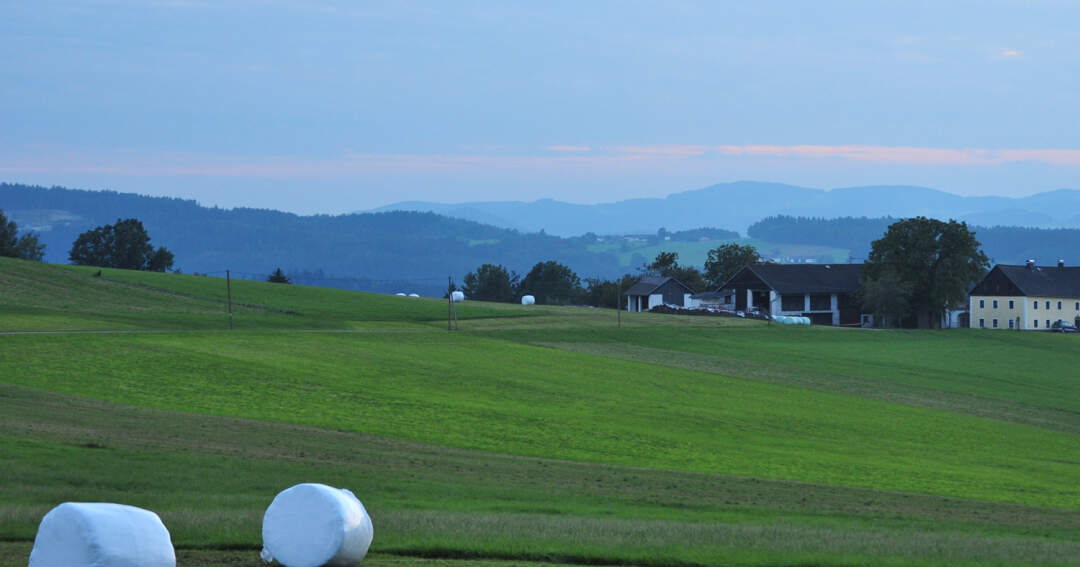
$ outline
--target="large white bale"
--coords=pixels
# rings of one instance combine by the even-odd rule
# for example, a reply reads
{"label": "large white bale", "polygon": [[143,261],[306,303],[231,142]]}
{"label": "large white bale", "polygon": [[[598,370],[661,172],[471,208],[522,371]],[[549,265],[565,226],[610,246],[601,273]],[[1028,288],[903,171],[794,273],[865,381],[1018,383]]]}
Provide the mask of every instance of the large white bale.
{"label": "large white bale", "polygon": [[535,305],[535,297],[532,295],[524,295],[521,299],[521,305]]}
{"label": "large white bale", "polygon": [[419,298],[420,296],[420,295],[415,293],[412,293],[408,294],[408,297],[415,298]]}
{"label": "large white bale", "polygon": [[54,508],[44,516],[39,526],[29,561],[29,567],[175,567],[176,559],[169,532],[155,513],[136,507],[110,503],[79,503],[67,502]]}
{"label": "large white bale", "polygon": [[362,560],[366,554],[373,538],[372,522],[361,502],[350,491],[315,483],[303,483],[285,490],[277,495],[264,514],[262,531],[264,546],[261,556],[268,563],[275,560],[286,567],[350,566]]}
{"label": "large white bale", "polygon": [[451,294],[451,298],[453,303],[462,302],[465,300],[465,294],[461,291],[452,291]]}

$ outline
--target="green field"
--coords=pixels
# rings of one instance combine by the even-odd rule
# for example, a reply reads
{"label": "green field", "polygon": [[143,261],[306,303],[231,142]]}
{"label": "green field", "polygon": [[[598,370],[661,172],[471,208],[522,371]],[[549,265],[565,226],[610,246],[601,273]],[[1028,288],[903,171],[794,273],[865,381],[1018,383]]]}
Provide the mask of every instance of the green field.
{"label": "green field", "polygon": [[276,492],[300,481],[349,487],[364,501],[376,525],[370,565],[551,564],[694,565],[1074,565],[1080,562],[1080,346],[1077,336],[964,330],[926,332],[787,327],[746,320],[623,313],[621,328],[610,310],[473,303],[459,305],[459,332],[447,332],[445,302],[234,280],[234,328],[229,332],[225,282],[217,278],[78,268],[0,259],[0,557],[0,566],[23,565],[38,522],[47,509],[66,500],[113,500],[157,510],[170,529],[183,565],[257,565],[261,514]]}

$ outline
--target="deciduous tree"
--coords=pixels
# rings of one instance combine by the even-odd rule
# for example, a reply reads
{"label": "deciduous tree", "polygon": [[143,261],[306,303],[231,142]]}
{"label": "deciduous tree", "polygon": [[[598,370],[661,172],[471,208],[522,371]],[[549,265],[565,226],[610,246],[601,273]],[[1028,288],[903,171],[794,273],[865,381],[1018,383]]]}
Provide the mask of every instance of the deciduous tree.
{"label": "deciduous tree", "polygon": [[709,251],[704,267],[705,269],[704,278],[709,287],[718,288],[726,282],[743,268],[747,266],[762,264],[763,260],[755,247],[751,245],[742,245],[735,243],[726,243]]}
{"label": "deciduous tree", "polygon": [[117,221],[115,225],[100,226],[79,235],[75,241],[69,254],[69,259],[73,264],[136,270],[157,271],[165,271],[173,265],[173,253],[162,247],[155,249],[150,243],[150,237],[140,221],[132,218]]}
{"label": "deciduous tree", "polygon": [[32,233],[27,232],[18,237],[18,226],[13,220],[8,220],[4,213],[0,209],[0,256],[17,258],[36,261],[41,261],[44,256],[45,245],[39,243],[37,236]]}
{"label": "deciduous tree", "polygon": [[579,299],[581,295],[580,279],[570,268],[555,261],[548,261],[536,264],[523,279],[519,289],[521,294],[530,294],[534,296],[538,304],[567,304]]}
{"label": "deciduous tree", "polygon": [[656,257],[652,263],[647,266],[648,271],[657,275],[674,278],[695,291],[699,291],[705,288],[706,284],[701,271],[692,266],[681,266],[678,262],[678,253],[661,251]]}
{"label": "deciduous tree", "polygon": [[[966,305],[967,286],[985,275],[989,263],[974,234],[965,223],[952,220],[947,222],[923,217],[917,217],[894,222],[882,238],[873,242],[871,252],[864,268],[864,288],[891,288],[903,293],[918,326],[937,326],[945,311]],[[873,309],[880,309],[882,298],[878,303],[866,305]]]}
{"label": "deciduous tree", "polygon": [[463,291],[469,298],[486,301],[511,302],[515,300],[516,288],[521,277],[501,265],[483,264],[473,272],[468,273],[464,279]]}

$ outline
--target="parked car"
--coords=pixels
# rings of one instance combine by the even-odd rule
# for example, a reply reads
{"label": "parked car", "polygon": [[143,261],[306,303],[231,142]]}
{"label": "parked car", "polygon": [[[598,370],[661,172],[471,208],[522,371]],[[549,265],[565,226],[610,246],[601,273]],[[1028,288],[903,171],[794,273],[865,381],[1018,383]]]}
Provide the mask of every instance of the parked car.
{"label": "parked car", "polygon": [[1054,322],[1050,329],[1052,332],[1075,333],[1080,332],[1080,330],[1075,326],[1064,321],[1059,319],[1058,321]]}

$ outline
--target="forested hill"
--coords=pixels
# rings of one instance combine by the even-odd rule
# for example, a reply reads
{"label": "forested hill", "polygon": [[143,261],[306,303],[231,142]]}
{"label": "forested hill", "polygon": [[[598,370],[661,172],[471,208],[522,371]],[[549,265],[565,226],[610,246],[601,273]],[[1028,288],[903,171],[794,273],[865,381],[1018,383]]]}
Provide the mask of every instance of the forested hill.
{"label": "forested hill", "polygon": [[405,212],[303,216],[271,210],[206,208],[191,200],[11,184],[0,184],[0,208],[24,230],[35,231],[47,246],[45,261],[65,263],[73,240],[85,230],[131,216],[142,220],[154,243],[174,251],[177,267],[185,272],[218,273],[228,268],[242,277],[261,278],[278,266],[315,284],[390,292],[417,292],[429,296],[445,290],[447,275],[460,282],[464,274],[484,263],[500,263],[524,273],[535,263],[555,258],[583,274],[613,277],[623,273],[614,255],[588,251],[582,240],[523,233],[429,213]]}
{"label": "forested hill", "polygon": [[[832,219],[784,216],[774,216],[762,220],[750,226],[748,232],[753,238],[778,242],[796,242],[849,249],[853,258],[864,259],[869,253],[872,241],[881,237],[896,219],[889,217],[868,218],[864,217],[845,217]],[[1063,258],[1069,265],[1080,265],[1080,229],[1045,229],[1003,226],[984,227],[971,226],[985,253],[994,263],[1021,264],[1028,259],[1035,259],[1040,263],[1049,265]]]}

